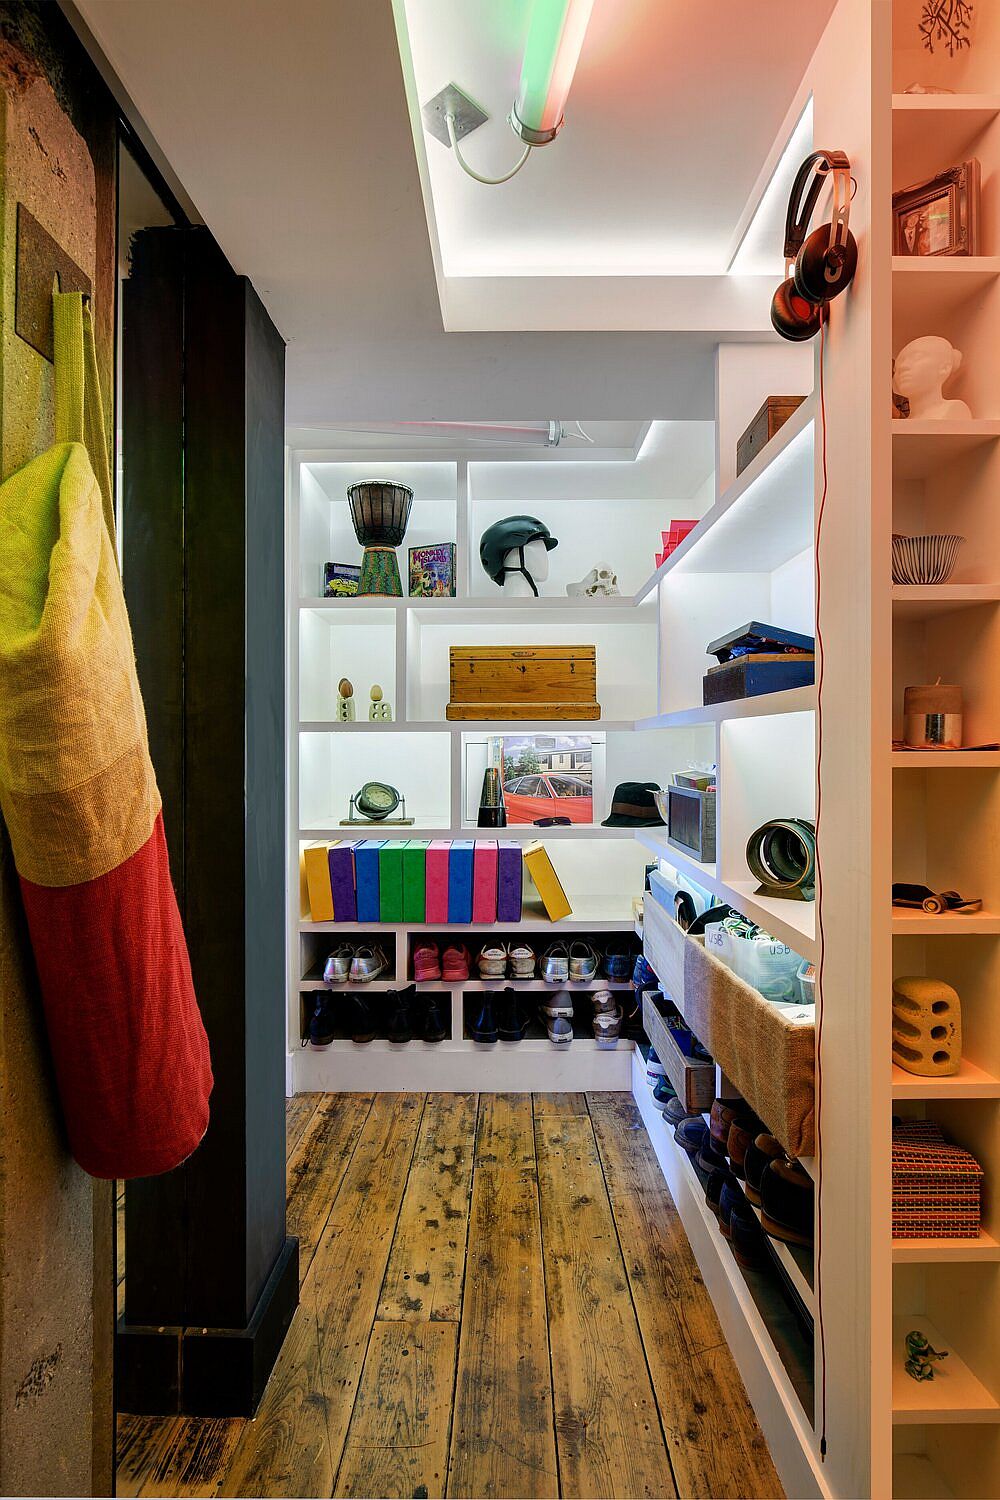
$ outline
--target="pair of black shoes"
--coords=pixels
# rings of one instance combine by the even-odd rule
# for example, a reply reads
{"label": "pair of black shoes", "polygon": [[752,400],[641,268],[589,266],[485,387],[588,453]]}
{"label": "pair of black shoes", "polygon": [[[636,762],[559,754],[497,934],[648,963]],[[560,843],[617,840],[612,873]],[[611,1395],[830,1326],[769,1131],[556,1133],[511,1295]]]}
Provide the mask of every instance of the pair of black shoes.
{"label": "pair of black shoes", "polygon": [[[441,1009],[441,998],[433,993],[418,1000],[416,985],[411,985],[401,990],[389,990],[387,994],[386,1035],[391,1043],[404,1044],[416,1039],[431,1043],[438,1043],[446,1039],[448,1031]],[[355,997],[363,1006],[366,1002],[364,996]],[[370,1037],[353,1037],[354,1040],[370,1040]]]}
{"label": "pair of black shoes", "polygon": [[[346,1022],[354,1043],[370,1043],[381,1031],[391,1043],[404,1044],[417,1038],[433,1044],[445,1040],[448,1034],[439,996],[431,994],[418,1006],[416,986],[412,985],[402,990],[389,990],[382,998],[372,994],[351,993],[341,996],[318,993],[307,1037],[303,1040],[316,1049],[325,1049],[334,1039],[336,1034],[334,1004]],[[379,998],[384,999],[384,1015],[379,1017]]]}
{"label": "pair of black shoes", "polygon": [[516,990],[509,986],[497,993],[488,992],[483,995],[481,1004],[470,1027],[473,1040],[486,1044],[495,1043],[499,1040],[519,1041],[527,1034],[528,1020],[521,1006],[520,999]]}

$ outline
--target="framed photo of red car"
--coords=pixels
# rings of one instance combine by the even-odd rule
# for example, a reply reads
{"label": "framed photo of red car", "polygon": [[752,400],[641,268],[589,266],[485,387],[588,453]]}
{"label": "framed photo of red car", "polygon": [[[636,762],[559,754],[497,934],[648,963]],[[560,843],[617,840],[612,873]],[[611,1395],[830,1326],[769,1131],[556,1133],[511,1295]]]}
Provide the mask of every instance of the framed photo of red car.
{"label": "framed photo of red car", "polygon": [[971,256],[979,254],[980,165],[976,158],[893,193],[893,254],[909,258],[944,256]]}
{"label": "framed photo of red car", "polygon": [[[491,737],[500,743],[503,794],[508,826],[556,826],[563,824],[594,826],[603,807],[606,745],[603,733],[521,733],[515,732]],[[464,735],[464,813],[466,823],[475,825],[483,773],[490,760],[490,743],[484,735]]]}

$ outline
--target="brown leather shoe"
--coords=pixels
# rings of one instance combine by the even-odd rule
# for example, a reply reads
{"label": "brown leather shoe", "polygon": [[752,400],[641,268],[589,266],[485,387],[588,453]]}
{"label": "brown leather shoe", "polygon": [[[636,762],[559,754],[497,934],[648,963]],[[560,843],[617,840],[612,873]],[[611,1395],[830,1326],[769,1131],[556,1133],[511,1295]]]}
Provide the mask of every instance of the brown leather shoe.
{"label": "brown leather shoe", "polygon": [[736,1117],[730,1125],[726,1148],[730,1161],[732,1172],[741,1182],[745,1180],[745,1160],[747,1151],[763,1129],[761,1122],[751,1115]]}
{"label": "brown leather shoe", "polygon": [[756,1205],[760,1206],[761,1200],[760,1192],[763,1175],[770,1162],[775,1159],[783,1159],[785,1155],[784,1149],[774,1137],[766,1133],[761,1133],[748,1145],[744,1157],[744,1190],[748,1199]]}
{"label": "brown leather shoe", "polygon": [[731,1125],[740,1115],[746,1113],[746,1109],[738,1099],[730,1103],[720,1098],[716,1098],[711,1106],[710,1115],[710,1130],[713,1145],[718,1152],[725,1154],[727,1150],[728,1137]]}
{"label": "brown leather shoe", "polygon": [[812,1246],[814,1234],[814,1186],[810,1177],[798,1163],[788,1160],[775,1159],[770,1162],[763,1175],[761,1186],[761,1222],[766,1233],[776,1239],[798,1245]]}

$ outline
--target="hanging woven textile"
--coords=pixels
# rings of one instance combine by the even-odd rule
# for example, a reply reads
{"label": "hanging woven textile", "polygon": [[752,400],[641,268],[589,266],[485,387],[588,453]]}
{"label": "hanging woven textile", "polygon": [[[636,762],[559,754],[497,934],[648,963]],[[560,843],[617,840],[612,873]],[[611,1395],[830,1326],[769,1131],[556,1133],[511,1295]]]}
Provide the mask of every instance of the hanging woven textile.
{"label": "hanging woven textile", "polygon": [[188,954],[168,865],[159,794],[148,750],[145,719],[115,548],[111,488],[90,311],[79,293],[54,295],[56,443],[0,485],[0,804],[10,835],[42,991],[48,1032],[72,1154],[87,1172],[102,1178],[152,1175],[174,1168],[196,1148],[207,1127],[212,1078],[207,1040],[195,997]]}

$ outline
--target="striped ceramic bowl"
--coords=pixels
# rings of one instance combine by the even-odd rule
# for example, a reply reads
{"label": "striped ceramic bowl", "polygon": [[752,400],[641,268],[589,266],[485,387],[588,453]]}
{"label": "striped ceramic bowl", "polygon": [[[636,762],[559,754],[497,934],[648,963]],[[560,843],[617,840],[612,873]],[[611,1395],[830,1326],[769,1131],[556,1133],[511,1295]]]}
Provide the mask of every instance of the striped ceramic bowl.
{"label": "striped ceramic bowl", "polygon": [[953,572],[960,549],[966,539],[960,535],[938,534],[906,535],[894,534],[892,540],[892,581],[896,584],[938,584],[946,582]]}

